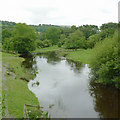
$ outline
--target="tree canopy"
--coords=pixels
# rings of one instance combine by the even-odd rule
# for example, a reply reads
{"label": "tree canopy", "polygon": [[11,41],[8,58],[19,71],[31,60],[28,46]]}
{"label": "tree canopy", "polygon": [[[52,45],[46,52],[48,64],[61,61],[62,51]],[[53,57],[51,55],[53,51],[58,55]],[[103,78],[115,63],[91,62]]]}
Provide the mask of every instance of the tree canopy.
{"label": "tree canopy", "polygon": [[60,31],[61,33],[60,29],[58,29],[54,27],[49,27],[51,28],[48,28],[45,34],[45,37],[46,39],[51,41],[52,45],[54,45],[58,43],[60,36]]}
{"label": "tree canopy", "polygon": [[36,34],[34,28],[33,28],[29,26],[24,23],[22,24],[23,23],[20,23],[16,24],[12,32],[12,36],[10,31],[5,29],[6,30],[1,31],[3,32],[3,48],[7,50],[16,51],[19,53],[23,54],[33,50],[35,49],[35,42]]}

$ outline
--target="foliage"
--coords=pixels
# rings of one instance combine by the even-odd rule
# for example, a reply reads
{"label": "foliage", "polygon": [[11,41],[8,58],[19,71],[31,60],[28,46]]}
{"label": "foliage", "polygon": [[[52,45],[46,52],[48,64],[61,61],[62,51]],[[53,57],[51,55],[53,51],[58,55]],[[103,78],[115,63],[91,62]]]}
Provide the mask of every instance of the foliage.
{"label": "foliage", "polygon": [[3,49],[4,49],[8,51],[14,51],[14,45],[13,38],[11,37],[9,38],[5,38],[3,44]]}
{"label": "foliage", "polygon": [[88,38],[92,35],[98,33],[98,29],[99,31],[98,26],[94,25],[82,25],[84,26],[80,26],[79,29],[79,30],[83,32],[83,33],[84,34],[86,41],[87,39]]}
{"label": "foliage", "polygon": [[51,28],[48,28],[45,34],[45,37],[46,39],[51,41],[52,45],[56,45],[57,44],[60,37],[60,29],[58,29],[54,27],[49,27]]}
{"label": "foliage", "polygon": [[35,46],[36,48],[35,43],[33,40],[26,37],[19,36],[19,37],[14,38],[14,50],[21,54],[24,54],[30,52],[28,51],[32,51],[35,50]]}
{"label": "foliage", "polygon": [[0,21],[1,22],[2,22],[2,29],[9,29],[9,30],[13,29],[13,27],[17,24],[15,22],[3,21]]}
{"label": "foliage", "polygon": [[29,26],[28,26],[25,24],[24,24],[18,23],[20,24],[16,24],[16,26],[15,26],[13,31],[11,32],[7,29],[5,29],[2,31],[3,35],[3,49],[7,50],[8,51],[17,51],[19,53],[28,53],[30,51],[34,50],[36,46],[35,47],[35,42],[34,42],[36,38],[35,30]]}
{"label": "foliage", "polygon": [[93,48],[96,43],[101,40],[100,35],[98,34],[93,34],[95,35],[91,35],[87,40],[87,44],[86,42],[87,45],[87,48]]}
{"label": "foliage", "polygon": [[115,84],[115,86],[120,88],[120,84],[119,75],[120,69],[119,65],[120,67],[119,59],[120,59],[118,55],[118,32],[115,32],[114,36],[112,37],[114,38],[107,38],[100,42],[96,44],[93,50],[94,53],[91,59],[91,66],[94,79],[98,82],[101,82],[107,84]]}
{"label": "foliage", "polygon": [[36,41],[37,47],[38,48],[42,48],[49,47],[53,44],[51,44],[51,41],[50,41],[46,39],[46,40],[43,41],[39,40]]}
{"label": "foliage", "polygon": [[42,109],[38,107],[40,106],[36,107],[27,107],[28,117],[32,120],[36,120],[38,118],[42,118],[40,119],[45,118],[43,119],[47,118],[49,120],[50,119],[50,115],[48,114],[49,113],[42,110],[40,110]]}
{"label": "foliage", "polygon": [[3,44],[6,38],[10,38],[12,35],[12,33],[9,29],[5,28],[7,29],[3,29],[2,32],[2,44]]}
{"label": "foliage", "polygon": [[66,41],[65,46],[65,48],[70,49],[84,48],[85,48],[85,38],[82,32],[78,30],[77,30],[73,33],[71,33]]}
{"label": "foliage", "polygon": [[101,30],[109,29],[116,30],[118,28],[118,24],[116,23],[109,22],[109,23],[102,24],[102,26],[100,26],[100,30],[103,31]]}
{"label": "foliage", "polygon": [[36,30],[36,32],[44,33],[48,30],[47,29],[51,28],[49,27],[61,28],[61,26],[48,24],[40,24],[38,25],[29,25],[32,27]]}
{"label": "foliage", "polygon": [[60,37],[59,42],[63,45],[65,43],[66,39],[66,35],[65,34],[61,34]]}

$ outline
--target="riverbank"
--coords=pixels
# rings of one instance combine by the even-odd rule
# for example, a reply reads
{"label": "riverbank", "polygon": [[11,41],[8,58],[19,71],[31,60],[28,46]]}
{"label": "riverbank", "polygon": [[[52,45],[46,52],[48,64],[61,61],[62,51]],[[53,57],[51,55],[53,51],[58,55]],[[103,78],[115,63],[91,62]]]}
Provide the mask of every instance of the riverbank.
{"label": "riverbank", "polygon": [[67,58],[68,59],[78,62],[80,62],[84,64],[89,64],[90,66],[91,56],[93,54],[91,49],[83,50],[84,49],[79,49],[77,50],[73,50],[69,51],[71,50],[66,51],[62,50],[64,51],[58,51],[58,54]]}
{"label": "riverbank", "polygon": [[[26,79],[29,80],[34,78],[34,76],[28,72],[30,71],[20,66],[24,60],[24,58],[17,57],[19,56],[17,55],[6,53],[2,53],[2,65],[4,72],[5,70],[3,77],[3,97],[4,101],[3,102],[3,112],[4,116],[2,117],[7,117],[22,118],[23,116],[24,108],[24,104],[39,105],[38,99],[36,97],[28,88],[27,82],[23,80]],[[6,115],[6,111],[10,112],[8,113]],[[23,77],[24,79],[22,79]],[[7,108],[8,110],[6,110]]]}
{"label": "riverbank", "polygon": [[55,52],[59,55],[57,56],[63,56],[67,58],[68,59],[70,59],[74,61],[80,62],[84,64],[90,64],[91,58],[92,53],[93,55],[92,50],[93,49],[86,49],[88,50],[80,49],[75,50],[73,49],[65,49],[60,47],[54,46],[50,47],[49,47],[38,49],[37,48],[34,52],[33,50],[32,53],[42,53],[51,52]]}
{"label": "riverbank", "polygon": [[38,48],[30,53],[39,53],[52,52],[57,51],[63,48],[60,48],[55,45],[54,46],[43,48]]}

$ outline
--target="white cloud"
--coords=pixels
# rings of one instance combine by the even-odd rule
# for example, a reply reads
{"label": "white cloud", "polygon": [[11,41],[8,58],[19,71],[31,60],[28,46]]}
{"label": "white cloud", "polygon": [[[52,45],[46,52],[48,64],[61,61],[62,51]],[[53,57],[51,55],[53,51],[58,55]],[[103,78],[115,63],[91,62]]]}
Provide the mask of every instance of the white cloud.
{"label": "white cloud", "polygon": [[102,23],[113,22],[117,22],[118,20],[118,1],[120,0],[3,0],[1,1],[0,14],[0,20],[5,20],[19,22],[24,22],[28,24],[51,24],[74,25],[92,24],[101,25]]}

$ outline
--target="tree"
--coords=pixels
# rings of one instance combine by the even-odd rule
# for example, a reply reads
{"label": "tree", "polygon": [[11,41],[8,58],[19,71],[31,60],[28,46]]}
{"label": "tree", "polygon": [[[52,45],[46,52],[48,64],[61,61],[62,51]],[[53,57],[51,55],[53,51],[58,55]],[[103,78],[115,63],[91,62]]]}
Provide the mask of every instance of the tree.
{"label": "tree", "polygon": [[100,26],[100,29],[101,31],[107,29],[111,29],[115,31],[118,27],[118,25],[119,24],[110,22],[108,23],[102,24],[102,26]]}
{"label": "tree", "polygon": [[79,30],[83,32],[84,35],[86,40],[92,35],[98,33],[99,29],[98,30],[98,26],[94,25],[82,25],[84,26],[80,26],[79,29]]}
{"label": "tree", "polygon": [[91,58],[91,65],[93,76],[95,81],[106,84],[113,84],[118,88],[120,88],[120,81],[119,77],[120,69],[120,61],[119,63],[120,58],[118,53],[119,51],[118,35],[118,31],[117,33],[116,31],[113,37],[114,38],[107,38],[102,41],[101,41],[95,45],[94,49],[93,50],[94,53]]}
{"label": "tree", "polygon": [[8,51],[14,51],[14,45],[13,38],[11,37],[9,38],[5,38],[3,44],[3,49],[4,49]]}
{"label": "tree", "polygon": [[70,34],[65,44],[65,48],[70,49],[84,48],[85,48],[85,38],[82,32],[78,30],[74,31],[76,32]]}
{"label": "tree", "polygon": [[14,50],[17,51],[19,52],[17,53],[23,53],[21,54],[28,53],[30,51],[34,50],[35,48],[35,42],[36,36],[34,28],[33,28],[29,26],[24,23],[22,24],[23,23],[18,23],[14,28],[13,40],[14,42]]}
{"label": "tree", "polygon": [[89,48],[93,48],[96,43],[101,40],[100,35],[98,34],[93,34],[95,35],[91,35],[87,40],[87,47]]}
{"label": "tree", "polygon": [[3,44],[5,39],[8,38],[10,38],[12,36],[12,32],[6,28],[2,30],[2,44]]}
{"label": "tree", "polygon": [[48,28],[45,34],[45,37],[46,39],[51,41],[52,45],[53,45],[57,44],[60,37],[60,29],[53,27],[49,27],[51,28]]}

